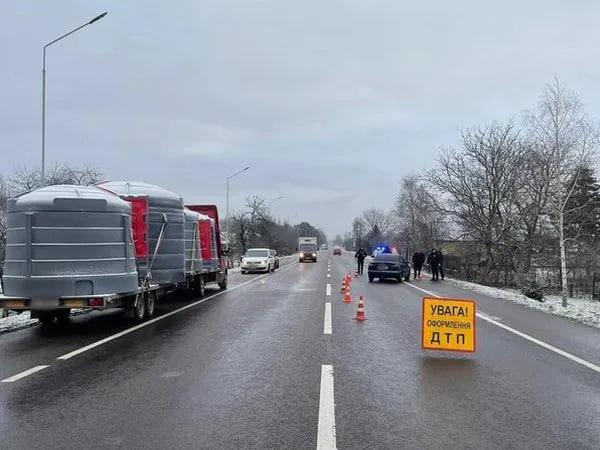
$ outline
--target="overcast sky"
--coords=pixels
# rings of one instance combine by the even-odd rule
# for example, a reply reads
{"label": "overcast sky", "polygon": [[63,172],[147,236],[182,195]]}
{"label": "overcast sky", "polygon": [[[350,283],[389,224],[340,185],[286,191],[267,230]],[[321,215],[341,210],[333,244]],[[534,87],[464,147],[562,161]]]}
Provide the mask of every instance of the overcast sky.
{"label": "overcast sky", "polygon": [[5,1],[0,4],[0,173],[8,174],[18,166],[40,165],[41,45],[107,9],[109,16],[48,49],[47,71],[47,164],[95,165],[110,179],[135,179],[158,184],[183,195],[187,203],[210,202],[225,206],[225,177],[248,164],[252,168],[232,181],[232,210],[240,207],[246,195],[258,194],[270,199],[285,197],[271,206],[275,216],[309,220],[332,235],[349,228],[352,218],[370,205],[391,209],[402,175],[432,166],[440,146],[454,144],[459,128],[494,120],[504,120],[534,106],[544,84],[555,75],[579,92],[593,117],[600,118],[600,1],[550,1],[467,1],[333,0],[97,1]]}

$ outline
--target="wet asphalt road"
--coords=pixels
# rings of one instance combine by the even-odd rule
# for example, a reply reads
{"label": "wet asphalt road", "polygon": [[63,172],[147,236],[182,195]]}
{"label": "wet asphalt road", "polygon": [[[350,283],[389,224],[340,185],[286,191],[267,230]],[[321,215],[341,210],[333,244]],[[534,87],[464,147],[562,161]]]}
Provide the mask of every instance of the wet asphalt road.
{"label": "wet asphalt road", "polygon": [[[0,383],[0,448],[175,448],[316,448],[322,364],[332,364],[334,376],[336,440],[338,448],[600,448],[600,374],[488,322],[478,319],[478,351],[471,355],[425,352],[420,347],[421,292],[408,284],[367,283],[366,276],[353,282],[353,295],[365,296],[367,321],[360,323],[352,320],[357,303],[342,304],[338,286],[342,276],[354,266],[349,255],[333,257],[323,252],[317,264],[299,264],[294,260],[269,276],[233,274],[229,291],[64,361],[55,358],[131,327],[116,311],[77,315],[65,329],[49,331],[36,327],[0,335],[0,380],[41,364],[50,367],[12,383]],[[476,299],[478,310],[509,326],[600,366],[600,330],[443,284],[421,281],[410,283],[439,295]],[[161,306],[161,312],[173,311],[191,302],[177,293]],[[323,335],[325,303],[332,302],[332,335]],[[326,283],[332,284],[332,296],[326,296]],[[331,260],[331,278],[327,277],[327,258]]]}

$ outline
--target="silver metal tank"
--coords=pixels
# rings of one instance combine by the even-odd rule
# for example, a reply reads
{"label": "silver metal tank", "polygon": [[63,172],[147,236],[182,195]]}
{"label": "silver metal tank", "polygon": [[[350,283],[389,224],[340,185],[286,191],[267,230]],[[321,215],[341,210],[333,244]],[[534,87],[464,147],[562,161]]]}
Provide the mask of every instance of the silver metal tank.
{"label": "silver metal tank", "polygon": [[185,250],[186,272],[190,274],[198,273],[202,271],[202,261],[200,251],[198,221],[202,215],[185,207],[184,211],[185,221]]}
{"label": "silver metal tank", "polygon": [[[101,182],[98,186],[114,193],[122,198],[147,196],[149,212],[148,217],[148,231],[149,257],[146,265],[138,265],[138,271],[143,278],[150,269],[152,280],[160,284],[169,284],[185,282],[185,238],[183,200],[176,194],[163,188],[150,184],[134,181]],[[163,230],[163,235],[157,250],[161,230]]]}
{"label": "silver metal tank", "polygon": [[62,185],[41,188],[9,199],[7,205],[7,236],[4,278],[5,295],[39,299],[54,299],[65,296],[88,295],[100,295],[136,291],[138,280],[130,228],[130,205],[115,195],[94,187]]}

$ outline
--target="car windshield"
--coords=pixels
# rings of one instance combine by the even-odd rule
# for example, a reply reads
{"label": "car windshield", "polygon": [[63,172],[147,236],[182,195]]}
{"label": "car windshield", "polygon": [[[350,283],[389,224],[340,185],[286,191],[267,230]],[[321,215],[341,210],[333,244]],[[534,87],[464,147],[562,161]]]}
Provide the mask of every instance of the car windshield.
{"label": "car windshield", "polygon": [[399,255],[395,254],[380,254],[373,258],[373,262],[393,262],[397,263],[400,262],[401,258]]}
{"label": "car windshield", "polygon": [[267,250],[253,249],[246,251],[245,257],[268,257],[269,255],[269,251]]}
{"label": "car windshield", "polygon": [[300,251],[303,252],[312,252],[316,251],[316,245],[314,244],[301,244],[300,247]]}

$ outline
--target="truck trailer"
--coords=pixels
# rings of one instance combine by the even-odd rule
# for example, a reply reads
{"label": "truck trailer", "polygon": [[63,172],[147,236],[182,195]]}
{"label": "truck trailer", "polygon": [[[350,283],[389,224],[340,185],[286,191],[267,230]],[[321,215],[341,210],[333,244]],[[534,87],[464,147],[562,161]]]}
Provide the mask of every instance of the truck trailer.
{"label": "truck trailer", "polygon": [[153,316],[156,304],[166,292],[177,288],[189,290],[203,296],[205,286],[212,283],[226,290],[228,275],[220,240],[218,212],[215,205],[191,205],[185,208],[180,197],[159,187],[139,182],[111,182],[93,186],[49,186],[28,192],[8,200],[6,257],[0,308],[19,312],[30,310],[32,318],[38,318],[43,325],[68,320],[72,308],[101,310],[122,307],[138,320]]}

